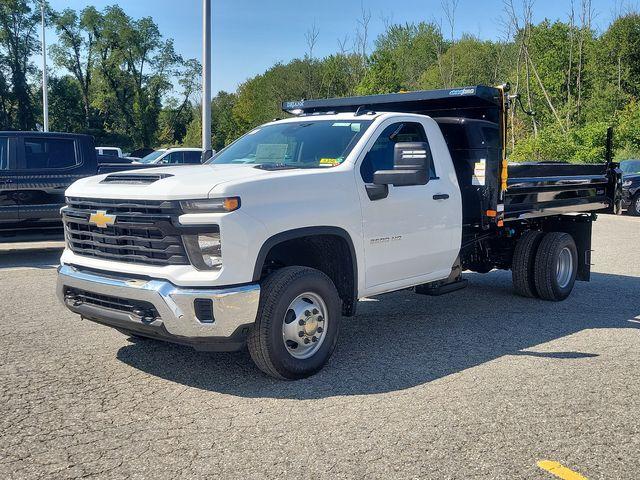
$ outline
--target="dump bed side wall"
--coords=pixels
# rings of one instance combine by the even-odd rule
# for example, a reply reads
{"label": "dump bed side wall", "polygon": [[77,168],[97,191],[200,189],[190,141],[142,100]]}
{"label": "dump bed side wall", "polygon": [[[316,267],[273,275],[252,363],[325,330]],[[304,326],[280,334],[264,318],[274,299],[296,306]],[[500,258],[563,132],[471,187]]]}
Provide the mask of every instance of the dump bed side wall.
{"label": "dump bed side wall", "polygon": [[505,221],[561,214],[603,210],[611,206],[612,200],[608,187],[610,182],[608,164],[564,164],[560,163],[530,164],[509,164],[508,186],[505,196]]}

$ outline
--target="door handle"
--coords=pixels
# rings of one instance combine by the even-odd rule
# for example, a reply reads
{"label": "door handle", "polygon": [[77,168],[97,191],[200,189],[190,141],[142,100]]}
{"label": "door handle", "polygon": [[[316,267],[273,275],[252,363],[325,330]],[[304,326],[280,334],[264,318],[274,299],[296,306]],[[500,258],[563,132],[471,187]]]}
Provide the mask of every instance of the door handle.
{"label": "door handle", "polygon": [[435,194],[434,196],[433,194],[433,199],[436,200],[445,200],[449,198],[449,194]]}

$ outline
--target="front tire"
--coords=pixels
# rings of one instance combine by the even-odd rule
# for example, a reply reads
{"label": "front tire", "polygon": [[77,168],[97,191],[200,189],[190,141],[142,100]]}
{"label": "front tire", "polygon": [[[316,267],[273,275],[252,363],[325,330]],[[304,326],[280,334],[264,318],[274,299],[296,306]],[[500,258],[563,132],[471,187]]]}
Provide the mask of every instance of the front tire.
{"label": "front tire", "polygon": [[535,263],[535,286],[540,298],[552,301],[561,301],[568,297],[574,287],[578,266],[578,257],[576,245],[570,234],[559,232],[551,232],[544,235],[537,251]]}
{"label": "front tire", "polygon": [[630,204],[627,210],[628,214],[634,216],[640,216],[640,193],[636,193],[632,199]]}
{"label": "front tire", "polygon": [[249,335],[247,342],[251,357],[260,370],[275,378],[289,380],[301,379],[313,375],[323,368],[333,352],[337,341],[341,311],[341,301],[334,284],[325,274],[315,269],[304,267],[285,267],[275,272],[265,279],[261,286],[260,304],[256,321]]}

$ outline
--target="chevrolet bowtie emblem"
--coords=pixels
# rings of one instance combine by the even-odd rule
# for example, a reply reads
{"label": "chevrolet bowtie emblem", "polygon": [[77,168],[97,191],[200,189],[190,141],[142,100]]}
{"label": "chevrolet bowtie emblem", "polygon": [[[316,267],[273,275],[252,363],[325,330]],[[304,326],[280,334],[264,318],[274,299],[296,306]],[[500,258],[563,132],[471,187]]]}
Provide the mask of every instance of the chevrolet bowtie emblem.
{"label": "chevrolet bowtie emblem", "polygon": [[100,210],[90,214],[89,223],[95,225],[100,228],[105,228],[114,224],[116,220],[116,215],[109,215],[104,211]]}

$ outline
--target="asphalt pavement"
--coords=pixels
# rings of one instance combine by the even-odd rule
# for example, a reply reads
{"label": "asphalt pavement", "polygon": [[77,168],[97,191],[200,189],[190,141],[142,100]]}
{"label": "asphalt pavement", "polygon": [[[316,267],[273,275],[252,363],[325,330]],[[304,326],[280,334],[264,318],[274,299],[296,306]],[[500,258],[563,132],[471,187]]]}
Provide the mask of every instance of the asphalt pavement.
{"label": "asphalt pavement", "polygon": [[588,479],[637,479],[640,471],[640,218],[603,216],[595,223],[592,282],[579,282],[568,301],[553,303],[513,296],[509,271],[467,275],[469,288],[440,297],[425,297],[405,291],[361,301],[357,317],[343,320],[338,347],[328,366],[313,378],[295,382],[280,382],[264,376],[252,363],[247,352],[233,354],[205,353],[149,340],[133,340],[109,328],[81,320],[58,304],[54,292],[59,245],[47,250],[0,246],[0,479],[62,478],[279,478],[553,479],[542,461],[556,462]]}

